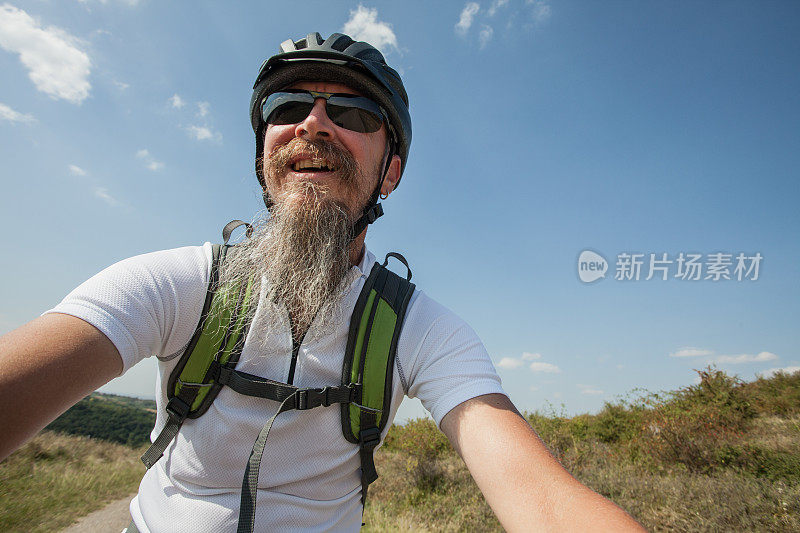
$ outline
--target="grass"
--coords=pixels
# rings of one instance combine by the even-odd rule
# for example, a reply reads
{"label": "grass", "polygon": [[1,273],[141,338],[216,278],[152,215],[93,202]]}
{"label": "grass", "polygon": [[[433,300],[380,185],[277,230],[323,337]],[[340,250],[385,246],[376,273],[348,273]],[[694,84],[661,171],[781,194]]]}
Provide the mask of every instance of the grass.
{"label": "grass", "polygon": [[57,531],[71,524],[74,520],[103,507],[108,503],[136,492],[144,470],[139,458],[144,449],[136,449],[114,443],[78,436],[64,435],[47,431],[40,434],[6,459],[0,465],[0,531],[7,533],[33,533]]}
{"label": "grass", "polygon": [[[634,392],[628,399],[606,404],[598,414],[569,417],[552,409],[524,415],[555,456],[576,478],[621,506],[651,531],[800,531],[800,372],[746,383],[712,368],[698,371],[701,383],[665,393]],[[137,457],[144,451],[86,438],[44,433],[0,464],[0,531],[55,531],[108,502],[134,492],[143,472]],[[454,449],[430,420],[421,419],[393,427],[375,459],[380,478],[371,486],[365,515],[366,531],[503,531]]]}
{"label": "grass", "polygon": [[[568,417],[553,410],[526,414],[526,418],[563,465],[579,480],[625,509],[651,531],[800,531],[800,372],[746,383],[715,369],[698,370],[699,384],[664,393],[635,392],[631,399],[606,404],[599,414]],[[376,461],[381,478],[371,488],[365,519],[369,531],[502,531],[459,457],[430,420],[420,419],[401,427],[393,427]]]}

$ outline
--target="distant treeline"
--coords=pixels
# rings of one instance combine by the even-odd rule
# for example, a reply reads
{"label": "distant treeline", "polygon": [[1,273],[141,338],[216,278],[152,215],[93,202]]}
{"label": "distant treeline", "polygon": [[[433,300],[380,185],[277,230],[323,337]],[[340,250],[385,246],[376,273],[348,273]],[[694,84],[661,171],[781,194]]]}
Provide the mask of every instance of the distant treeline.
{"label": "distant treeline", "polygon": [[153,428],[156,416],[155,409],[156,405],[154,401],[99,393],[94,393],[79,402],[45,428],[63,433],[87,436],[131,446],[137,446],[149,442],[149,433]]}

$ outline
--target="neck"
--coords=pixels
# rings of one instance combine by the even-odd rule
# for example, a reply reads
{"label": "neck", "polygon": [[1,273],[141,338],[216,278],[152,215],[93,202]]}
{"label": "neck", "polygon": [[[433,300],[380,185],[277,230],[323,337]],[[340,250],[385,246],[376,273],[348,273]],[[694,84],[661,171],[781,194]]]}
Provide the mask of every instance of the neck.
{"label": "neck", "polygon": [[349,254],[351,266],[356,266],[360,264],[363,258],[365,251],[364,244],[366,233],[366,228],[349,244]]}

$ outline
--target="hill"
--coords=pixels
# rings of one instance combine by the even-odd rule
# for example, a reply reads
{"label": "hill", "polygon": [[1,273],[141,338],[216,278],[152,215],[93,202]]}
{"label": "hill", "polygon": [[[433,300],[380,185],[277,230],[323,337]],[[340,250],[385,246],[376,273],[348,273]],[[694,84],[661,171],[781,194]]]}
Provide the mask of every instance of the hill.
{"label": "hill", "polygon": [[[699,371],[700,383],[674,391],[638,394],[630,399],[607,404],[599,414],[568,417],[553,411],[524,414],[552,452],[576,478],[626,509],[650,531],[800,531],[800,373],[780,374],[746,383],[712,368]],[[145,447],[135,449],[110,442],[44,432],[0,464],[0,532],[53,531],[117,498],[134,493],[144,470],[138,459]],[[393,426],[375,461],[381,478],[371,487],[365,517],[367,531],[503,531],[457,454],[430,420],[418,419],[401,426]],[[116,411],[112,408],[132,408],[127,398],[92,396],[84,413],[97,418]],[[98,427],[112,425],[109,419]]]}
{"label": "hill", "polygon": [[95,392],[81,400],[44,429],[74,435],[81,435],[132,446],[137,446],[147,443],[155,422],[155,401]]}

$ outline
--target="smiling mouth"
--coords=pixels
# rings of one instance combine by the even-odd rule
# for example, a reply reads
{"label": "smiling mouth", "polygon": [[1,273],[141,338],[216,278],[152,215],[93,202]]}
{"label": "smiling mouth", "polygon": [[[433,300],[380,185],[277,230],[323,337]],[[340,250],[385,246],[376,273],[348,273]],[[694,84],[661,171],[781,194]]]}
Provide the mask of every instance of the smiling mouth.
{"label": "smiling mouth", "polygon": [[327,159],[321,158],[307,158],[298,160],[291,164],[290,167],[294,172],[302,173],[325,172],[335,171],[336,169]]}

